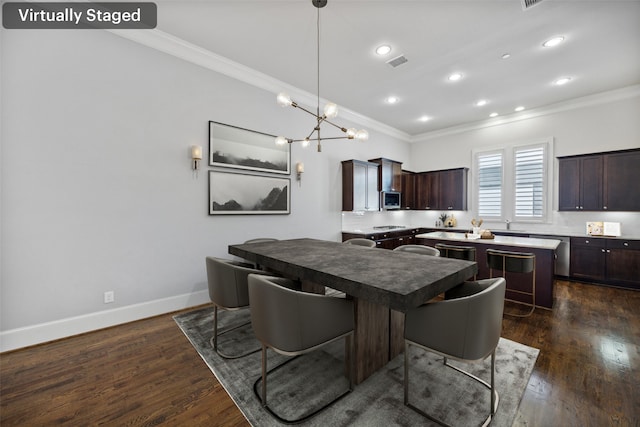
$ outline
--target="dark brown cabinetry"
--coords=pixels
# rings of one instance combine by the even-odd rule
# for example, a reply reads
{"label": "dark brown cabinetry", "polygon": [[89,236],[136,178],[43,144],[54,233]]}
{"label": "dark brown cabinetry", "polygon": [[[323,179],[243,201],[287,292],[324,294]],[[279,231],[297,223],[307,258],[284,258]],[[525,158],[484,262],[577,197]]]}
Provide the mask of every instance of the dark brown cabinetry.
{"label": "dark brown cabinetry", "polygon": [[571,277],[588,281],[640,289],[640,241],[636,240],[613,239],[588,237],[575,237],[571,239],[570,259]]}
{"label": "dark brown cabinetry", "polygon": [[399,246],[409,244],[415,244],[415,235],[423,232],[422,229],[415,228],[417,229],[407,229],[370,233],[365,234],[361,233],[342,233],[342,241],[343,241],[353,238],[364,238],[372,240],[376,242],[376,248],[379,248],[392,250]]}
{"label": "dark brown cabinetry", "polygon": [[342,162],[342,211],[379,211],[378,175],[378,164],[356,160],[348,160]]}
{"label": "dark brown cabinetry", "polygon": [[415,192],[415,188],[416,174],[412,172],[408,171],[402,171],[402,188],[401,207],[404,209],[416,209]]}
{"label": "dark brown cabinetry", "polygon": [[603,166],[603,159],[601,155],[595,155],[593,156],[588,156],[569,158],[564,158],[559,160],[559,211],[602,210]]}
{"label": "dark brown cabinetry", "polygon": [[604,208],[611,211],[640,211],[640,191],[638,185],[640,182],[640,150],[608,154],[604,156],[604,173],[603,198]]}
{"label": "dark brown cabinetry", "polygon": [[627,150],[625,151],[566,157],[559,158],[559,211],[640,211],[640,192],[634,183],[640,182],[640,150]]}
{"label": "dark brown cabinetry", "polygon": [[375,159],[370,159],[369,162],[379,164],[378,173],[378,191],[395,191],[399,192],[403,191],[402,184],[402,163],[392,160],[384,158],[379,158]]}
{"label": "dark brown cabinetry", "polygon": [[458,168],[446,170],[426,172],[416,174],[416,208],[430,210],[467,210],[467,168]]}

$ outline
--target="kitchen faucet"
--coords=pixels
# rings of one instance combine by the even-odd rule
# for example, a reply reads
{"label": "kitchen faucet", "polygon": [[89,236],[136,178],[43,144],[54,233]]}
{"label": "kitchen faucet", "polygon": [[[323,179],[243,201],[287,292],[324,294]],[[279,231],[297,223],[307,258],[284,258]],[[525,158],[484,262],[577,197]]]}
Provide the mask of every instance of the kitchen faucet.
{"label": "kitchen faucet", "polygon": [[506,226],[506,230],[510,230],[510,220],[506,219],[508,220],[505,220]]}

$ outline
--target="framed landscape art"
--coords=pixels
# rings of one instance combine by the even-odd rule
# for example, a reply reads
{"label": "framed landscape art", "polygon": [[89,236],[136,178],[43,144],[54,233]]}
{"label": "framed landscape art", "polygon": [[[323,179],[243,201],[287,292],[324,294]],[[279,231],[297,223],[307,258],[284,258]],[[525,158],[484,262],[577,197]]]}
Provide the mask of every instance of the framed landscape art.
{"label": "framed landscape art", "polygon": [[290,179],[271,176],[262,176],[212,170],[209,174],[209,215],[255,214],[290,214]]}
{"label": "framed landscape art", "polygon": [[289,143],[279,147],[275,143],[275,136],[234,126],[213,121],[209,121],[209,165],[214,166],[263,172],[268,172],[288,175],[290,171],[290,150]]}

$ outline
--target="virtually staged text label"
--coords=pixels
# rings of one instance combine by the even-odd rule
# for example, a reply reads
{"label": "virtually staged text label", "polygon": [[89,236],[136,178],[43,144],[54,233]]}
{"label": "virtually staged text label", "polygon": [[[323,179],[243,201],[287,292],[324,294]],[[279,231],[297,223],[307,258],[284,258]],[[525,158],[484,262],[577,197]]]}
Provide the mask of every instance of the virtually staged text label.
{"label": "virtually staged text label", "polygon": [[148,29],[155,28],[157,23],[157,7],[155,3],[148,2],[138,3],[125,3],[121,2],[107,3],[64,3],[60,2],[42,3],[7,2],[3,4],[3,26],[7,29]]}

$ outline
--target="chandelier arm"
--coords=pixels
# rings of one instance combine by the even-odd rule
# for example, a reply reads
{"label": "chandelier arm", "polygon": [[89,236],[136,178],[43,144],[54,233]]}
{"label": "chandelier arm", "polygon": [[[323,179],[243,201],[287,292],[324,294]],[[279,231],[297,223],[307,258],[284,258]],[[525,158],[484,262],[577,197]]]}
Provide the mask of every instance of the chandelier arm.
{"label": "chandelier arm", "polygon": [[346,133],[347,131],[347,129],[334,123],[330,121],[325,118],[323,121],[341,130],[341,131]]}

